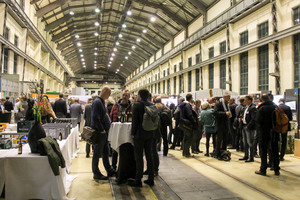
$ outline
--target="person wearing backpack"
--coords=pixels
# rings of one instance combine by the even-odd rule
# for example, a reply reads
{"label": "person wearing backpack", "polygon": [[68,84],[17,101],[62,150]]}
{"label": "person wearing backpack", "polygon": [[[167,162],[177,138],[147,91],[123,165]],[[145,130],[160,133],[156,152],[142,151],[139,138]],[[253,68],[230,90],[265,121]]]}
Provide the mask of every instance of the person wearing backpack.
{"label": "person wearing backpack", "polygon": [[168,144],[167,131],[167,127],[171,128],[172,122],[171,112],[169,108],[161,103],[161,98],[157,97],[159,98],[156,98],[156,104],[161,104],[160,119],[161,124],[160,129],[161,134],[163,141],[163,155],[166,156],[167,156],[168,152]]}
{"label": "person wearing backpack", "polygon": [[136,179],[128,183],[130,186],[137,187],[142,187],[142,183],[141,180],[143,176],[143,169],[144,165],[143,160],[143,154],[145,151],[145,155],[147,164],[148,175],[148,179],[143,182],[153,187],[154,183],[154,170],[152,152],[152,145],[154,134],[158,127],[159,120],[158,111],[157,107],[152,103],[147,100],[150,94],[147,89],[141,89],[138,93],[138,101],[133,104],[132,113],[132,123],[131,134],[133,138],[134,142],[134,148],[136,163]]}
{"label": "person wearing backpack", "polygon": [[196,125],[197,119],[197,114],[193,111],[191,103],[192,103],[193,99],[193,98],[192,94],[187,94],[186,97],[187,102],[184,102],[184,103],[180,105],[181,113],[181,115],[180,126],[184,133],[183,144],[183,156],[187,157],[191,157],[190,150],[192,144],[193,132],[197,127],[197,123]]}
{"label": "person wearing backpack", "polygon": [[[280,157],[280,161],[282,161],[284,160],[284,156],[286,151],[287,141],[287,131],[284,131],[286,132],[280,134],[281,138],[281,146]],[[278,107],[282,109],[287,116],[290,122],[291,120],[292,122],[293,117],[292,119],[292,112],[290,107],[286,105],[285,104],[285,99],[281,98],[279,101],[279,105]],[[288,131],[290,131],[291,130],[290,123],[288,123]]]}
{"label": "person wearing backpack", "polygon": [[280,175],[279,158],[278,146],[279,138],[279,133],[276,133],[273,129],[273,124],[276,123],[276,117],[275,112],[276,106],[270,99],[268,94],[262,94],[261,99],[262,103],[258,106],[258,110],[256,116],[256,128],[260,145],[261,147],[261,164],[260,169],[255,171],[255,174],[266,176],[266,170],[268,166],[267,161],[268,146],[271,144],[271,150],[270,157],[272,157],[275,174],[276,175]]}
{"label": "person wearing backpack", "polygon": [[182,131],[179,127],[180,117],[181,109],[180,111],[181,104],[185,104],[185,99],[183,97],[179,97],[178,100],[178,104],[175,110],[173,115],[174,117],[175,122],[174,137],[172,147],[171,145],[170,149],[175,149],[175,146],[180,146]]}

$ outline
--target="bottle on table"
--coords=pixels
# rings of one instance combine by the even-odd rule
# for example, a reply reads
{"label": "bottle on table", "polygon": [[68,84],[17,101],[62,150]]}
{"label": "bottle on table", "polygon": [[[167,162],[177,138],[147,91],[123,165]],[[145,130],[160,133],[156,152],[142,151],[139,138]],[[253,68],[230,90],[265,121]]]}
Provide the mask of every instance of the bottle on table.
{"label": "bottle on table", "polygon": [[22,146],[21,137],[18,145],[18,154],[22,154]]}
{"label": "bottle on table", "polygon": [[62,132],[60,128],[58,139],[60,141],[62,141]]}

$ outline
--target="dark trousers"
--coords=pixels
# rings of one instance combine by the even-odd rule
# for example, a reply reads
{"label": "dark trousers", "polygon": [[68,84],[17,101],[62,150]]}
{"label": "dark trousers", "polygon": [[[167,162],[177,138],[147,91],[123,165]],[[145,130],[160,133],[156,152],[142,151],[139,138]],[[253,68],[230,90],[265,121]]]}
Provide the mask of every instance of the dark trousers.
{"label": "dark trousers", "polygon": [[280,134],[281,138],[281,147],[280,158],[283,159],[286,151],[287,145],[287,132],[285,133]]}
{"label": "dark trousers", "polygon": [[186,130],[188,129],[184,130],[183,146],[183,156],[189,156],[190,154],[190,148],[192,144],[193,132],[193,130]]}
{"label": "dark trousers", "polygon": [[212,135],[213,144],[213,148],[215,151],[216,145],[216,134],[214,133],[206,133],[208,132],[205,133],[206,137],[206,153],[209,153],[210,139]]}
{"label": "dark trousers", "polygon": [[[245,127],[247,126],[244,126],[243,129],[243,134],[244,148],[244,152],[245,152],[244,156],[245,158],[249,158],[251,160],[255,159],[254,158],[254,148],[253,150],[254,138],[255,130],[250,130]],[[249,152],[250,150],[250,154],[249,156]]]}
{"label": "dark trousers", "polygon": [[[257,131],[254,136],[254,142],[253,147],[254,155],[259,155],[260,155],[261,150],[260,149],[260,145],[258,145],[259,143],[259,137]],[[258,147],[259,149],[259,154],[258,153]]]}
{"label": "dark trousers", "polygon": [[134,138],[134,148],[136,163],[136,181],[141,181],[141,180],[143,176],[143,170],[144,166],[143,159],[143,153],[145,150],[145,155],[147,164],[147,168],[149,176],[148,177],[149,180],[153,180],[154,178],[154,170],[152,153],[153,139],[153,134],[146,135],[146,132],[143,136],[136,138]]}
{"label": "dark trousers", "polygon": [[165,157],[168,153],[168,146],[167,131],[167,126],[164,127],[163,125],[160,130],[161,130],[162,137],[163,141],[163,154]]}
{"label": "dark trousers", "polygon": [[192,148],[192,151],[200,152],[199,145],[200,147],[200,141],[202,137],[203,126],[200,126],[197,130],[193,130]]}
{"label": "dark trousers", "polygon": [[170,127],[169,125],[170,131],[168,135],[168,140],[169,144],[172,144],[174,142],[174,138],[172,143],[172,135],[174,135],[174,130],[171,125]]}
{"label": "dark trousers", "polygon": [[243,144],[242,128],[242,127],[237,126],[239,127],[237,128],[236,143],[236,149],[238,150],[242,150],[244,149]]}
{"label": "dark trousers", "polygon": [[182,132],[178,127],[179,122],[177,120],[176,123],[174,131],[174,136],[173,143],[171,147],[172,148],[176,148],[174,147],[178,144],[180,144],[181,138],[180,140],[181,135],[181,131]]}
{"label": "dark trousers", "polygon": [[101,173],[99,169],[99,158],[102,157],[102,161],[106,171],[108,172],[112,170],[112,168],[109,162],[109,158],[108,153],[109,151],[107,138],[107,134],[99,134],[99,143],[95,145],[94,146],[94,152],[92,160],[92,170],[93,174],[98,175],[102,174]]}
{"label": "dark trousers", "polygon": [[116,152],[116,151],[112,149],[112,166],[114,169],[115,171],[117,168],[118,156],[118,152]]}
{"label": "dark trousers", "polygon": [[119,154],[116,152],[119,156],[118,171],[117,170],[118,179],[121,181],[125,180],[129,178],[135,178],[136,172],[136,166],[134,152],[134,147],[129,143],[124,143],[126,144],[122,144],[119,148]]}
{"label": "dark trousers", "polygon": [[260,140],[259,140],[261,147],[261,165],[260,170],[265,173],[268,166],[267,163],[267,155],[269,144],[271,144],[271,152],[269,156],[271,157],[270,160],[272,160],[275,172],[280,170],[279,163],[280,163],[279,156],[278,146],[279,138],[279,133],[273,132],[274,131],[269,131],[269,133],[261,133],[260,136]]}
{"label": "dark trousers", "polygon": [[221,154],[221,150],[226,150],[227,148],[227,142],[228,132],[228,128],[226,126],[222,126],[220,127],[219,127],[216,134],[217,134],[216,137],[216,156],[220,156]]}
{"label": "dark trousers", "polygon": [[156,147],[158,140],[158,139],[154,137],[153,139],[152,148],[152,153],[154,168],[154,172],[158,172],[159,168],[159,159],[158,152]]}
{"label": "dark trousers", "polygon": [[86,156],[89,157],[91,145],[88,143],[86,143]]}
{"label": "dark trousers", "polygon": [[237,141],[236,143],[237,135],[237,130],[234,130],[233,127],[233,121],[230,120],[229,123],[229,129],[230,137],[229,137],[230,139],[228,141],[229,145],[230,143],[234,149],[235,149],[237,145],[236,146]]}

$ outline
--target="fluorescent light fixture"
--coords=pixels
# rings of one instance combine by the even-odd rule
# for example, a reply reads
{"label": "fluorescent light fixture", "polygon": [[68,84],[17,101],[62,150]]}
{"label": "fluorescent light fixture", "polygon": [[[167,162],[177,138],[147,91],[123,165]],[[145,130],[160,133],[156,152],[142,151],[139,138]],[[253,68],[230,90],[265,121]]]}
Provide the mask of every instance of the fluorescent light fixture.
{"label": "fluorescent light fixture", "polygon": [[127,15],[131,16],[132,14],[132,12],[131,11],[127,11]]}
{"label": "fluorescent light fixture", "polygon": [[116,70],[119,71],[119,69]]}
{"label": "fluorescent light fixture", "polygon": [[75,13],[72,11],[69,12],[70,15],[74,15]]}
{"label": "fluorescent light fixture", "polygon": [[75,36],[75,38],[79,38],[80,37],[77,33]]}
{"label": "fluorescent light fixture", "polygon": [[79,52],[82,52],[82,49],[79,49]]}
{"label": "fluorescent light fixture", "polygon": [[119,38],[122,38],[124,36],[121,34],[119,34]]}
{"label": "fluorescent light fixture", "polygon": [[136,41],[139,42],[141,41],[138,37]]}
{"label": "fluorescent light fixture", "polygon": [[79,42],[78,41],[77,46],[81,46],[81,43]]}
{"label": "fluorescent light fixture", "polygon": [[112,53],[112,56],[115,56],[115,53]]}
{"label": "fluorescent light fixture", "polygon": [[95,24],[94,22],[95,26],[99,26],[99,22],[95,22]]}
{"label": "fluorescent light fixture", "polygon": [[83,54],[80,54],[80,57],[83,57]]}
{"label": "fluorescent light fixture", "polygon": [[155,22],[156,20],[156,18],[155,17],[151,17],[150,20],[151,22]]}
{"label": "fluorescent light fixture", "polygon": [[147,33],[147,30],[145,29],[144,28],[142,32],[144,33]]}
{"label": "fluorescent light fixture", "polygon": [[122,24],[122,27],[125,28],[127,27],[126,24]]}
{"label": "fluorescent light fixture", "polygon": [[94,35],[97,36],[100,34],[97,32],[95,32]]}
{"label": "fluorescent light fixture", "polygon": [[97,61],[94,61],[94,63],[97,63]]}
{"label": "fluorescent light fixture", "polygon": [[94,55],[98,55],[97,51],[96,53],[95,51]]}
{"label": "fluorescent light fixture", "polygon": [[114,48],[113,51],[117,51],[117,48]]}
{"label": "fluorescent light fixture", "polygon": [[85,65],[85,62],[82,62],[83,65]]}
{"label": "fluorescent light fixture", "polygon": [[133,46],[132,45],[132,49],[135,49],[137,47]]}
{"label": "fluorescent light fixture", "polygon": [[94,50],[98,50],[97,46],[96,48],[95,46]]}
{"label": "fluorescent light fixture", "polygon": [[81,61],[85,61],[84,57],[83,59],[82,57]]}
{"label": "fluorescent light fixture", "polygon": [[95,69],[97,69],[96,65],[94,68]]}
{"label": "fluorescent light fixture", "polygon": [[83,67],[86,68],[85,64]]}
{"label": "fluorescent light fixture", "polygon": [[120,64],[120,66],[123,66],[123,64]]}
{"label": "fluorescent light fixture", "polygon": [[128,58],[128,56],[125,56],[126,61]]}
{"label": "fluorescent light fixture", "polygon": [[121,43],[117,42],[116,41],[116,45],[119,45]]}
{"label": "fluorescent light fixture", "polygon": [[109,65],[110,64],[113,62],[109,61]]}
{"label": "fluorescent light fixture", "polygon": [[117,74],[119,72],[114,72]]}
{"label": "fluorescent light fixture", "polygon": [[95,10],[96,13],[99,13],[100,11],[99,7],[98,9],[97,7]]}
{"label": "fluorescent light fixture", "polygon": [[128,52],[129,55],[133,54],[131,53],[133,52]]}
{"label": "fluorescent light fixture", "polygon": [[114,58],[112,57],[110,57],[110,60],[114,60]]}

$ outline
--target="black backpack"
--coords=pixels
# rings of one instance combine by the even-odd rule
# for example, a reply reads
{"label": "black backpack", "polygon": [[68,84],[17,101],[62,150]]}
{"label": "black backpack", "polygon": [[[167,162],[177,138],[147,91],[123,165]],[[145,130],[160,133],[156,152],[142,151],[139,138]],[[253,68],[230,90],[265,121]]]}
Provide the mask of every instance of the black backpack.
{"label": "black backpack", "polygon": [[172,117],[171,110],[170,110],[166,107],[164,106],[161,112],[161,121],[163,125],[167,126],[171,126],[172,124]]}

